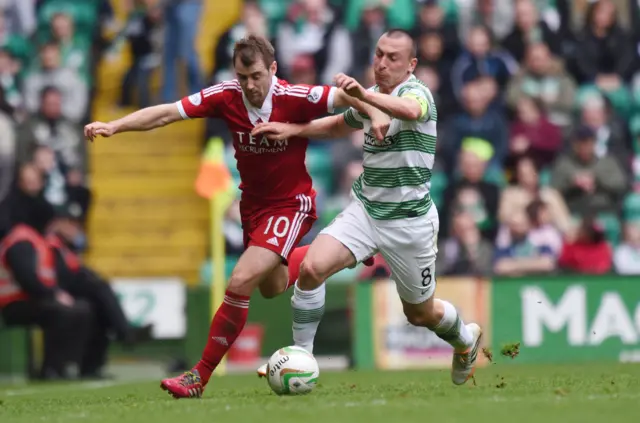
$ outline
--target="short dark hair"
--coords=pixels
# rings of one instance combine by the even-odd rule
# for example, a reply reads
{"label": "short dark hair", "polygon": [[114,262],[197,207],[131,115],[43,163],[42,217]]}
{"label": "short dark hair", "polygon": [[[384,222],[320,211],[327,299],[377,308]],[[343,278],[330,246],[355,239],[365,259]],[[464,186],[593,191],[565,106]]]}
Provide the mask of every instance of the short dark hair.
{"label": "short dark hair", "polygon": [[417,57],[417,53],[418,49],[416,40],[414,38],[411,33],[406,30],[399,28],[392,28],[388,30],[383,34],[392,38],[407,37],[411,42],[411,58]]}
{"label": "short dark hair", "polygon": [[234,66],[238,57],[244,66],[251,66],[257,61],[261,59],[267,68],[275,61],[275,51],[270,41],[263,37],[254,35],[250,35],[239,40],[235,44],[233,54],[233,62]]}

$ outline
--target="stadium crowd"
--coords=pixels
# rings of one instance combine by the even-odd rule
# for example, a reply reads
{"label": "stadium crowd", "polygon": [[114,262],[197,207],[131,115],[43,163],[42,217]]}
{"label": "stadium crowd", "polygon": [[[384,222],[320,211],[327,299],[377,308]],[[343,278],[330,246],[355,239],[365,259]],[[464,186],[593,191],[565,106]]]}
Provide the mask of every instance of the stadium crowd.
{"label": "stadium crowd", "polygon": [[0,326],[40,326],[44,334],[44,355],[42,363],[33,363],[31,376],[47,380],[73,377],[101,378],[110,340],[115,339],[128,346],[150,336],[151,327],[135,328],[127,320],[120,304],[107,281],[84,264],[80,255],[87,247],[85,227],[92,196],[87,183],[89,174],[86,145],[81,127],[89,120],[96,65],[109,43],[102,38],[104,24],[114,15],[108,0],[2,0],[0,4]]}
{"label": "stadium crowd", "polygon": [[[276,49],[280,77],[293,83],[330,84],[339,71],[355,76],[366,86],[374,85],[371,62],[377,38],[389,27],[403,28],[413,34],[419,50],[416,76],[428,85],[435,96],[439,119],[436,167],[431,178],[431,195],[440,212],[438,274],[511,276],[560,272],[640,274],[640,1],[627,0],[244,0],[240,17],[215,43],[213,71],[205,78],[195,48],[196,24],[202,9],[202,0],[126,0],[129,17],[113,39],[103,39],[104,29],[114,21],[109,0],[0,0],[0,239],[18,223],[26,223],[37,232],[56,235],[47,241],[57,254],[80,253],[86,248],[85,223],[91,205],[90,174],[82,126],[90,117],[97,63],[110,50],[126,44],[133,60],[122,80],[119,107],[141,107],[178,99],[177,60],[185,61],[189,91],[234,77],[231,60],[234,42],[250,33],[270,38]],[[75,276],[61,279],[76,281],[57,289],[35,291],[56,306],[37,316],[7,311],[7,304],[0,304],[5,322],[17,316],[27,320],[58,316],[48,344],[78,351],[95,341],[90,336],[113,328],[125,343],[135,337],[101,278],[78,262],[72,266],[62,260]],[[306,158],[318,193],[319,220],[307,238],[308,242],[348,204],[351,186],[362,171],[362,133],[345,140],[312,141]],[[229,255],[239,254],[243,248],[237,200],[229,209],[224,227]],[[75,321],[60,306],[71,307],[79,316],[96,312],[101,330],[76,331],[75,345],[66,337]],[[49,377],[65,376],[55,352],[40,376]],[[210,120],[205,138],[218,137],[231,140],[222,122]],[[164,75],[161,93],[152,93],[149,76],[161,66]],[[83,357],[74,357],[88,375],[98,374],[103,362],[83,363]],[[98,296],[78,291],[77,281],[94,286]],[[227,143],[228,163],[236,178],[233,146]],[[383,259],[378,256],[375,271],[387,272]],[[0,252],[8,257],[7,237]],[[8,276],[0,272],[0,283]]]}
{"label": "stadium crowd", "polygon": [[[374,85],[370,64],[376,40],[387,27],[399,27],[411,32],[417,41],[419,63],[415,73],[434,93],[438,110],[438,152],[431,182],[432,196],[440,212],[439,275],[517,275],[563,272],[640,274],[640,179],[640,10],[638,1],[610,0],[588,1],[570,0],[324,0],[274,1],[245,1],[240,19],[221,37],[217,45],[212,83],[233,78],[231,53],[234,41],[252,32],[270,37],[278,54],[279,76],[293,83],[331,84],[333,75],[344,72],[358,77],[366,87]],[[306,159],[319,193],[319,219],[312,237],[347,204],[351,185],[361,172],[362,134],[347,139],[312,143]],[[227,243],[230,251],[242,249],[236,209],[230,211],[227,223]],[[229,138],[221,124],[211,121],[207,135]]]}

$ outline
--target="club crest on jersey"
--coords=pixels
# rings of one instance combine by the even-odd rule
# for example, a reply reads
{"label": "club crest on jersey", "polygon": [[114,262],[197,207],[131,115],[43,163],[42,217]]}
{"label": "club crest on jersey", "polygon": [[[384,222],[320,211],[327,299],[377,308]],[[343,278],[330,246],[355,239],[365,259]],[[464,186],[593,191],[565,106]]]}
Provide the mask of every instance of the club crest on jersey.
{"label": "club crest on jersey", "polygon": [[323,92],[323,87],[316,86],[310,90],[307,96],[307,100],[313,103],[317,104],[320,100],[322,96]]}
{"label": "club crest on jersey", "polygon": [[199,106],[202,102],[202,96],[200,92],[199,92],[189,96],[188,99],[192,105],[197,106]]}

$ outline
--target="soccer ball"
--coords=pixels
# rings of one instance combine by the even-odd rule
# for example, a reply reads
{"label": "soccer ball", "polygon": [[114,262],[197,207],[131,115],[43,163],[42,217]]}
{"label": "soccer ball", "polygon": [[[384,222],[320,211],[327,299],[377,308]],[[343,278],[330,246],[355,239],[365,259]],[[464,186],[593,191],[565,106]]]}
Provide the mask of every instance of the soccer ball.
{"label": "soccer ball", "polygon": [[317,362],[313,356],[303,348],[295,346],[291,346],[282,348],[275,352],[268,361],[267,370],[267,377],[268,383],[272,390],[278,395],[300,395],[310,393],[314,388],[317,383],[319,375],[319,368]]}

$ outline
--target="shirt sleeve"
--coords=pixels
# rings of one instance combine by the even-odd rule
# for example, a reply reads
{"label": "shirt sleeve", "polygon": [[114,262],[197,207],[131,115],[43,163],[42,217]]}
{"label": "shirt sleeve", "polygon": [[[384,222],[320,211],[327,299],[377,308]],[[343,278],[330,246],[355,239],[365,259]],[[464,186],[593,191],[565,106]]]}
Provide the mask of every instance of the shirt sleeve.
{"label": "shirt sleeve", "polygon": [[364,129],[364,117],[355,109],[351,107],[346,112],[342,113],[346,124],[352,128],[357,129]]}
{"label": "shirt sleeve", "polygon": [[308,121],[325,116],[328,113],[334,113],[334,97],[336,88],[328,86],[316,86],[300,84],[284,86],[284,93],[291,108],[296,110],[305,111],[304,116]]}
{"label": "shirt sleeve", "polygon": [[404,85],[400,90],[398,96],[402,98],[410,98],[416,100],[419,104],[421,108],[421,113],[419,121],[427,121],[430,117],[430,112],[431,96],[427,88],[419,83],[411,82]]}
{"label": "shirt sleeve", "polygon": [[186,97],[175,103],[183,119],[201,118],[208,117],[215,118],[220,117],[222,108],[225,103],[224,93],[234,88],[223,84],[232,84],[232,82],[226,83],[217,84]]}

